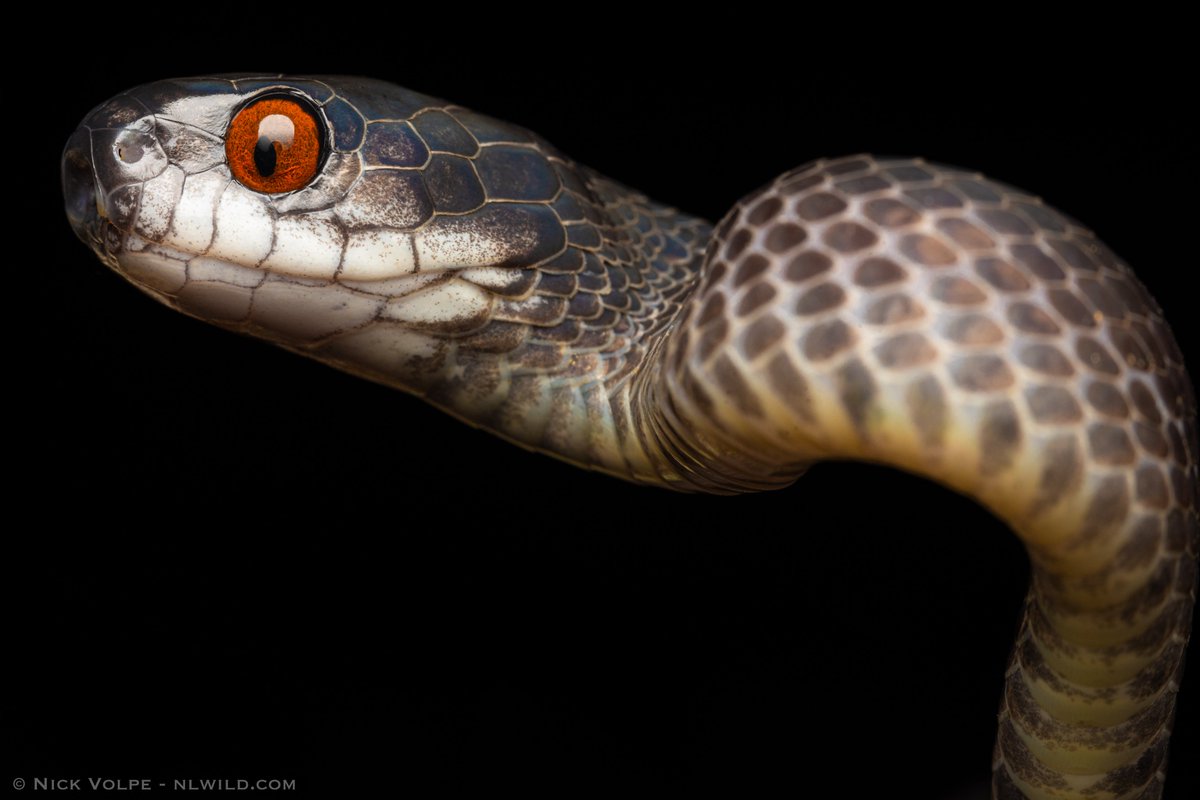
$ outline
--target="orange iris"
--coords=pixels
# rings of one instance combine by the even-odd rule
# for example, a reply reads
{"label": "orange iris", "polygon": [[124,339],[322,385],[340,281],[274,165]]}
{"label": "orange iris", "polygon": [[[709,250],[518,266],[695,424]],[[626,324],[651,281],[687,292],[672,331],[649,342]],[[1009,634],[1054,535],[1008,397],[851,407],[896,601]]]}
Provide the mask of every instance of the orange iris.
{"label": "orange iris", "polygon": [[268,97],[248,104],[234,116],[226,132],[226,157],[233,177],[248,188],[263,193],[280,193],[298,190],[310,182],[318,170],[321,152],[320,129],[312,111],[296,99],[285,97]]}

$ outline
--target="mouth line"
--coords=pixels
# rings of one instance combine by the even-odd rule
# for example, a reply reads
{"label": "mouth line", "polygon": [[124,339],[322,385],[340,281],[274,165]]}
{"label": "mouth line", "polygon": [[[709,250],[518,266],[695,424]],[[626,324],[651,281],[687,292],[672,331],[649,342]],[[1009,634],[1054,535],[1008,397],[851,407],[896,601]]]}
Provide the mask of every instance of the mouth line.
{"label": "mouth line", "polygon": [[[102,219],[104,234],[93,248],[104,263],[147,293],[172,306],[177,306],[177,296],[186,285],[193,282],[220,283],[253,291],[269,281],[314,287],[336,286],[360,295],[386,300],[396,299],[420,293],[452,280],[460,270],[448,269],[418,273],[372,281],[316,279],[279,272],[257,266],[249,266],[206,255],[181,251],[122,228],[108,219]],[[115,247],[111,250],[104,246],[104,240],[110,236]]]}

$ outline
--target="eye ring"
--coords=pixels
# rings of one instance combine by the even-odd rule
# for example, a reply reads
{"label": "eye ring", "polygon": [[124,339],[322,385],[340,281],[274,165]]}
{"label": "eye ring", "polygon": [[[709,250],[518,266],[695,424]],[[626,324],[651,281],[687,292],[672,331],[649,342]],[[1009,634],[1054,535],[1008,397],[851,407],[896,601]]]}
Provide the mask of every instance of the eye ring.
{"label": "eye ring", "polygon": [[254,96],[235,111],[226,130],[225,143],[226,160],[233,178],[251,190],[268,194],[279,194],[296,191],[308,185],[319,173],[328,153],[327,130],[323,117],[312,102],[302,95],[276,91]]}

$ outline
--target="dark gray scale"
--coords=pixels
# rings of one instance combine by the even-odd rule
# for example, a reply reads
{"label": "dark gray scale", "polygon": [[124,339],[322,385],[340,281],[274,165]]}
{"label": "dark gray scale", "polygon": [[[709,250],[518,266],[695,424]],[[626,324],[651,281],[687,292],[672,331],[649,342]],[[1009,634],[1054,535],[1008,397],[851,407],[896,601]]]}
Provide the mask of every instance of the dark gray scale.
{"label": "dark gray scale", "polygon": [[486,195],[473,166],[469,159],[459,156],[439,153],[432,156],[421,174],[430,197],[437,213],[465,213],[480,208],[486,201]]}
{"label": "dark gray scale", "polygon": [[362,152],[364,163],[369,166],[416,168],[424,166],[429,158],[429,152],[425,144],[408,122],[394,121],[370,122],[367,126]]}
{"label": "dark gray scale", "polygon": [[361,148],[366,129],[366,122],[356,108],[342,98],[338,97],[330,101],[323,109],[333,133],[333,141],[334,149],[341,152],[351,152]]}
{"label": "dark gray scale", "polygon": [[474,160],[475,166],[489,200],[499,200],[537,202],[549,202],[557,195],[559,187],[557,175],[547,162],[543,154],[531,148],[502,145],[483,147]]}
{"label": "dark gray scale", "polygon": [[450,114],[445,111],[435,109],[422,112],[412,119],[412,125],[431,151],[448,153],[461,156],[472,157],[477,154],[479,147],[478,143],[471,133]]}

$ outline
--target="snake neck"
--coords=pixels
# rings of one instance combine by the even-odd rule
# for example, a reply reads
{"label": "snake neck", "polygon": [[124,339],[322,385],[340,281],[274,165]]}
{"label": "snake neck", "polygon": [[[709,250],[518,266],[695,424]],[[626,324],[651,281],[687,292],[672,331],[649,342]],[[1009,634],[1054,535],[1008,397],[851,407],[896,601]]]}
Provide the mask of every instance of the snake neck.
{"label": "snake neck", "polygon": [[[887,163],[861,158],[812,165],[743,200],[718,227],[697,295],[644,375],[645,432],[674,486],[711,491],[746,491],[789,483],[808,463],[827,458],[868,460],[923,475],[970,496],[1010,525],[1027,546],[1033,566],[1032,586],[1006,681],[994,762],[995,798],[1147,800],[1160,795],[1172,718],[1196,593],[1198,540],[1196,402],[1180,356],[1156,306],[1122,263],[1090,234],[1028,196],[970,177],[912,162]],[[911,175],[921,186],[904,193],[871,197]],[[948,210],[920,218],[909,202]]]}

